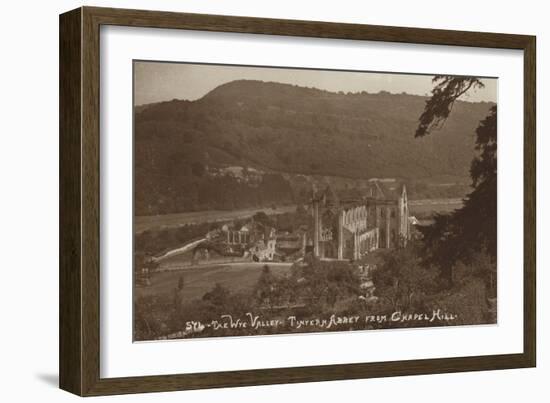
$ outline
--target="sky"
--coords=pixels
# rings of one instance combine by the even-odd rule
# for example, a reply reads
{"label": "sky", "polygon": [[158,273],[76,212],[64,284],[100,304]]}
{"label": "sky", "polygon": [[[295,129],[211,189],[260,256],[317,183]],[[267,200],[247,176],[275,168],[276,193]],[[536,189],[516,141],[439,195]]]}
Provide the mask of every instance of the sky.
{"label": "sky", "polygon": [[[186,100],[197,100],[218,86],[231,81],[245,79],[278,82],[333,91],[376,93],[383,90],[392,93],[405,93],[420,95],[429,95],[433,86],[432,81],[433,75],[422,75],[368,72],[358,72],[304,69],[218,65],[136,61],[134,65],[134,83],[135,87],[134,100],[135,105],[139,105],[175,99]],[[460,99],[473,102],[482,101],[497,102],[497,78],[484,78],[485,88],[471,90]]]}

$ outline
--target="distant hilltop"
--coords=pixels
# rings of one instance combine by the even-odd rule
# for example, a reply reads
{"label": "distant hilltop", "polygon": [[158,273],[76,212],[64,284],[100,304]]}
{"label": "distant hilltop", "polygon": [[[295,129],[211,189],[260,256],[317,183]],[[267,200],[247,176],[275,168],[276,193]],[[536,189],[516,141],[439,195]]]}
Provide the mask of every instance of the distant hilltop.
{"label": "distant hilltop", "polygon": [[[234,167],[249,167],[251,175],[256,170],[272,175],[283,174],[338,177],[361,179],[377,178],[381,181],[397,178],[411,179],[445,175],[468,178],[470,163],[474,154],[475,128],[486,115],[492,103],[457,102],[450,117],[440,132],[418,140],[413,136],[427,97],[405,94],[376,93],[338,93],[286,84],[248,80],[240,80],[221,85],[197,101],[175,100],[135,107],[135,155],[136,207],[151,212],[164,210],[160,207],[181,199],[184,211],[209,205],[200,200],[200,191],[214,179],[208,173],[216,170],[229,171]],[[274,175],[268,180],[280,191],[285,191],[285,185]],[[277,201],[292,201],[292,195]]]}

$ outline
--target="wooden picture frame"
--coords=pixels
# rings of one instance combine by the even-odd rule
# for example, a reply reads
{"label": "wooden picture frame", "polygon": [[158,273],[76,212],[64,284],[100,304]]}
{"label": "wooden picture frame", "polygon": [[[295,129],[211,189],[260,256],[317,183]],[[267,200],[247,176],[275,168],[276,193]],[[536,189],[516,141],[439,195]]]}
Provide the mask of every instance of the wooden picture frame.
{"label": "wooden picture frame", "polygon": [[[78,395],[87,396],[270,384],[306,382],[409,375],[533,367],[536,362],[536,289],[535,285],[536,249],[536,157],[535,153],[536,73],[536,44],[534,36],[319,22],[240,17],[87,7],[83,7],[60,15],[60,337],[60,388]],[[497,355],[317,366],[118,378],[100,378],[100,281],[99,272],[100,224],[99,119],[100,29],[102,25],[144,27],[326,38],[523,50],[524,56],[524,321],[523,329],[524,343],[523,353]]]}

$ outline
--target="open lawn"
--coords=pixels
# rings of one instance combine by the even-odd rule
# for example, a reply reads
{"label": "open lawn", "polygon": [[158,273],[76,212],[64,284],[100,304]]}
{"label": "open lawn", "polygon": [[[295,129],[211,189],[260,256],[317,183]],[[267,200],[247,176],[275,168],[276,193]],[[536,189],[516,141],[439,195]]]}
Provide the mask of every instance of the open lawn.
{"label": "open lawn", "polygon": [[180,276],[184,276],[184,282],[183,303],[188,302],[195,299],[200,298],[214,287],[217,282],[229,289],[232,293],[236,292],[247,291],[253,288],[257,281],[262,271],[263,265],[268,264],[273,274],[278,275],[283,275],[289,272],[292,263],[270,263],[240,262],[238,263],[230,263],[222,265],[211,265],[197,266],[183,270],[161,272],[152,274],[151,279],[151,285],[146,287],[139,286],[135,288],[136,297],[152,295],[160,296],[163,295],[172,295],[174,288],[177,287]]}

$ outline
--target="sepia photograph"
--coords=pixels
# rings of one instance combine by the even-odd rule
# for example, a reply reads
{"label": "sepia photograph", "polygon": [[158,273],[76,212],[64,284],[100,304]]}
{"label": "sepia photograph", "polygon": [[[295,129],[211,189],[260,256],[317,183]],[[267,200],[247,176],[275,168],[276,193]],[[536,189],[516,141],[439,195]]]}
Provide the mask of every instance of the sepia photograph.
{"label": "sepia photograph", "polygon": [[451,76],[439,71],[428,74],[211,64],[133,60],[133,338],[135,342],[221,337],[234,337],[455,326],[492,325],[497,324],[497,121],[498,77]]}

